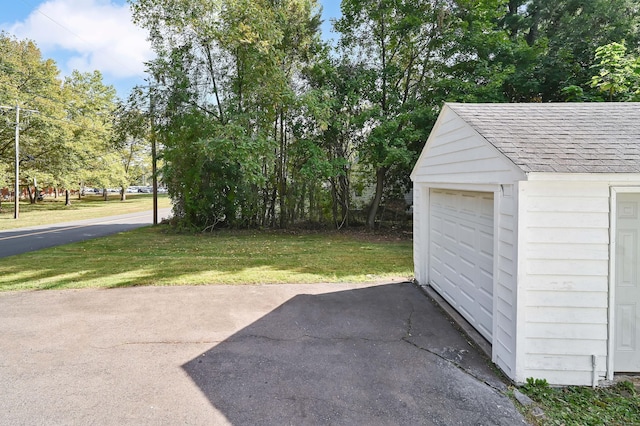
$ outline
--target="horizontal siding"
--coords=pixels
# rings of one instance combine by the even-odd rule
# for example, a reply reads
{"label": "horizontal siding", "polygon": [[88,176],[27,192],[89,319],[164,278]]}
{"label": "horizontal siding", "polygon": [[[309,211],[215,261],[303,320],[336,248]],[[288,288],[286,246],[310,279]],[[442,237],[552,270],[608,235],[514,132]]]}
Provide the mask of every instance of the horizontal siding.
{"label": "horizontal siding", "polygon": [[524,173],[499,152],[455,113],[445,106],[412,173],[413,182],[464,183],[494,183],[512,182],[519,179],[524,178]]}
{"label": "horizontal siding", "polygon": [[520,218],[522,225],[519,245],[522,271],[520,276],[521,306],[524,312],[522,360],[516,377],[546,378],[551,384],[568,384],[591,385],[592,355],[599,356],[598,376],[605,375],[608,331],[609,215],[609,185],[605,182],[560,182],[528,181],[520,184]]}
{"label": "horizontal siding", "polygon": [[532,318],[531,321],[540,324],[556,324],[560,322],[568,322],[572,324],[598,324],[596,325],[606,324],[608,312],[607,307],[590,307],[586,308],[582,307],[552,306],[545,306],[543,307],[538,306],[527,308],[528,315]]}
{"label": "horizontal siding", "polygon": [[582,244],[571,252],[567,252],[564,244],[552,243],[538,243],[529,248],[526,254],[528,259],[537,260],[542,260],[550,258],[556,258],[562,257],[568,260],[592,259],[597,260],[608,260],[609,256],[609,252],[608,247],[602,244]]}
{"label": "horizontal siding", "polygon": [[573,291],[571,292],[550,290],[546,291],[528,290],[526,293],[526,307],[542,307],[540,306],[551,307],[588,308],[594,307],[599,308],[608,306],[607,292],[593,292]]}
{"label": "horizontal siding", "polygon": [[[608,263],[598,259],[563,259],[560,257],[553,259],[535,259],[527,261],[527,273],[533,275],[545,275],[549,274],[575,277],[592,276],[596,275],[604,277],[608,276]],[[567,247],[567,249],[572,249],[572,247]]]}
{"label": "horizontal siding", "polygon": [[551,275],[553,274],[542,275],[538,274],[535,281],[531,282],[528,286],[528,290],[536,291],[559,292],[557,291],[572,292],[588,292],[599,291],[606,292],[608,288],[608,280],[601,276],[581,276],[579,280],[574,279],[574,277],[569,277],[565,275]]}
{"label": "horizontal siding", "polygon": [[606,348],[601,346],[598,340],[592,340],[584,339],[573,342],[572,346],[567,346],[564,339],[544,339],[528,338],[525,349],[529,355],[546,355],[550,352],[555,353],[562,353],[566,356],[577,356],[582,358],[587,354],[592,354],[601,357],[606,357],[607,353]]}

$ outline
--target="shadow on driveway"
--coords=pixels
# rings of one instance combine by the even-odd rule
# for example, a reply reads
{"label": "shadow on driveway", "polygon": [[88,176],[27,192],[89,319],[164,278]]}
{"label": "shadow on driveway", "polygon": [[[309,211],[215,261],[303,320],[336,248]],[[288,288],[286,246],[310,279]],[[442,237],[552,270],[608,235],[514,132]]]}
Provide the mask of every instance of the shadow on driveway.
{"label": "shadow on driveway", "polygon": [[516,425],[526,423],[503,392],[507,388],[493,372],[479,352],[466,341],[433,303],[410,283],[377,286],[313,295],[299,294],[182,366],[215,408],[235,425],[334,424]]}

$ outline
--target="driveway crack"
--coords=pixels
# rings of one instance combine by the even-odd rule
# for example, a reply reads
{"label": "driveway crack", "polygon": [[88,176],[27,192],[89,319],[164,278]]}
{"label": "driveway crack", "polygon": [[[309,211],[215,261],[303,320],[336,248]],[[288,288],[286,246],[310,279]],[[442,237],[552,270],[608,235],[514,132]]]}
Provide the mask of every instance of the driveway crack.
{"label": "driveway crack", "polygon": [[463,365],[448,357],[436,351],[419,345],[410,339],[412,337],[413,325],[413,317],[416,309],[412,306],[406,321],[407,325],[405,335],[401,340],[422,351],[432,354],[441,359],[454,366],[461,371],[497,391],[502,393],[503,389],[501,389],[495,385],[485,380],[481,377],[463,366]]}

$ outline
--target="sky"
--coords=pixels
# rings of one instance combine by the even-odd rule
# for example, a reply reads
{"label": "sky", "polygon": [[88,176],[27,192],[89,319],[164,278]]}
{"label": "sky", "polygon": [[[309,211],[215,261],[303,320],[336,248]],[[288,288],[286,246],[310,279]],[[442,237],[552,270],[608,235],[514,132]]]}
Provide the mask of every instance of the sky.
{"label": "sky", "polygon": [[[144,62],[154,58],[148,42],[146,31],[135,26],[131,21],[131,14],[126,0],[0,0],[0,30],[21,39],[29,39],[34,41],[41,51],[44,59],[51,58],[55,60],[63,76],[70,75],[71,71],[91,72],[98,69],[102,74],[104,83],[115,87],[120,97],[125,99],[133,85],[145,85]],[[336,37],[331,32],[330,19],[340,16],[340,0],[320,0],[323,10],[323,37],[327,39]]]}

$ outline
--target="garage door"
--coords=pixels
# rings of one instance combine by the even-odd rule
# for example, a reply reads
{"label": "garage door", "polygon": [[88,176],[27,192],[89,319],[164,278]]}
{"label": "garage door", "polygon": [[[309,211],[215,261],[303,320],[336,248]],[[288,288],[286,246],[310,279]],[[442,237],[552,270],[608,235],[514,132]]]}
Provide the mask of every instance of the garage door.
{"label": "garage door", "polygon": [[493,284],[493,193],[430,189],[430,249],[429,270],[430,284],[487,339],[491,342],[492,330]]}

